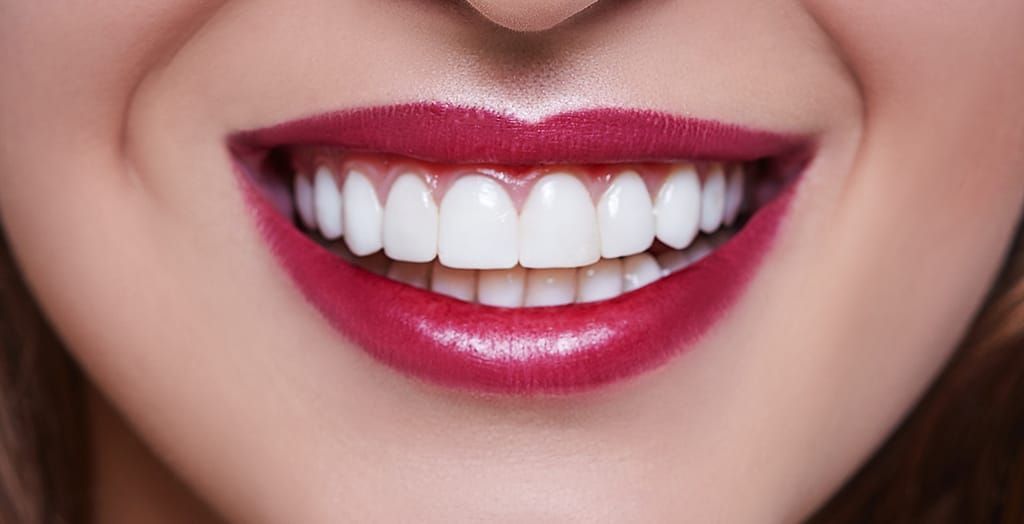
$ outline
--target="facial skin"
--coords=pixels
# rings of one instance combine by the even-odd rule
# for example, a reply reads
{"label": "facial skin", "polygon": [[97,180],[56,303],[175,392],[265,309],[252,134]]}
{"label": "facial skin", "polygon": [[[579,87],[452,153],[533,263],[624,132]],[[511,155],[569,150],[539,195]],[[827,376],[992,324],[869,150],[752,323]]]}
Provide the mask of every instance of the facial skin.
{"label": "facial skin", "polygon": [[[1014,0],[974,2],[716,1],[448,1],[367,0],[284,2],[119,1],[54,3],[1,0],[0,10],[0,202],[4,230],[38,299],[96,387],[167,469],[115,437],[97,439],[99,513],[126,515],[117,495],[150,488],[119,483],[115,461],[152,481],[154,500],[179,508],[193,496],[229,520],[252,522],[435,521],[791,522],[811,513],[864,461],[912,405],[948,357],[986,293],[1008,247],[1024,198],[1024,3]],[[260,238],[235,180],[224,142],[227,134],[329,110],[431,99],[509,111],[528,119],[563,110],[606,106],[647,108],[811,136],[819,146],[775,246],[738,305],[693,350],[652,373],[595,392],[552,398],[480,398],[409,380],[347,345],[301,297]],[[99,435],[117,435],[120,422],[97,400]],[[167,488],[171,471],[187,488]],[[157,503],[140,511],[168,512]]]}

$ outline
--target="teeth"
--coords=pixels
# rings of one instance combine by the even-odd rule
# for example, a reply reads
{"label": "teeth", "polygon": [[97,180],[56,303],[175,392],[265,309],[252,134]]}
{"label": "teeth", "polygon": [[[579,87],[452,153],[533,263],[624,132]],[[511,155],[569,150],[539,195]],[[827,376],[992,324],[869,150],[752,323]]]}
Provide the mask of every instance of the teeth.
{"label": "teeth", "polygon": [[382,223],[383,213],[374,187],[365,175],[358,171],[353,170],[349,172],[343,187],[344,203],[344,221],[347,227],[345,233],[346,244],[353,253],[358,256],[365,256],[379,251],[382,247]]}
{"label": "teeth", "polygon": [[452,269],[435,262],[433,266],[431,281],[431,289],[433,292],[445,295],[465,301],[473,301],[475,297],[477,275],[477,271],[460,269]]}
{"label": "teeth", "polygon": [[343,222],[342,213],[343,209],[342,196],[338,189],[337,183],[333,174],[327,167],[321,167],[316,170],[314,181],[314,204],[316,220],[322,235],[329,240],[335,240],[343,235]]}
{"label": "teeth", "polygon": [[657,261],[662,270],[662,276],[666,276],[685,268],[690,264],[690,258],[687,251],[675,250],[669,250],[657,256]]}
{"label": "teeth", "polygon": [[612,258],[640,253],[651,247],[655,236],[655,221],[651,199],[645,183],[636,172],[626,172],[617,177],[602,196],[597,207],[600,236],[601,253],[604,258]]}
{"label": "teeth", "polygon": [[698,233],[701,216],[701,188],[698,174],[692,165],[684,165],[673,170],[664,183],[658,193],[654,210],[656,221],[656,233],[659,240],[672,248],[683,249],[691,243]]}
{"label": "teeth", "polygon": [[623,264],[623,291],[626,292],[641,288],[661,278],[662,271],[654,257],[645,253],[626,258]]}
{"label": "teeth", "polygon": [[314,191],[312,183],[306,175],[302,174],[298,174],[294,177],[293,184],[294,198],[297,211],[301,221],[307,230],[315,230],[317,226],[314,204]]}
{"label": "teeth", "polygon": [[702,238],[697,241],[687,251],[690,264],[693,264],[701,260],[711,253],[715,249],[706,239]]}
{"label": "teeth", "polygon": [[356,265],[370,272],[383,276],[387,275],[393,262],[380,251],[369,256],[360,257],[355,260]]}
{"label": "teeth", "polygon": [[724,222],[726,226],[731,226],[735,221],[739,214],[742,204],[744,192],[744,185],[745,179],[743,166],[737,163],[730,171],[727,182],[725,203]]}
{"label": "teeth", "polygon": [[513,308],[520,307],[524,304],[527,270],[519,265],[514,268],[506,270],[489,270],[480,272],[477,291],[477,299],[481,304],[499,307]]}
{"label": "teeth", "polygon": [[702,194],[700,228],[703,233],[712,233],[718,229],[722,223],[725,204],[725,177],[721,165],[714,164],[710,173],[705,181]]}
{"label": "teeth", "polygon": [[391,259],[412,262],[429,262],[435,258],[437,250],[438,224],[438,209],[431,192],[421,177],[413,174],[406,174],[399,177],[391,187],[384,210],[383,227],[383,241],[385,253]]}
{"label": "teeth", "polygon": [[578,269],[577,293],[577,302],[583,303],[601,301],[619,296],[623,291],[623,265],[620,259],[604,259],[593,265]]}
{"label": "teeth", "polygon": [[393,262],[390,266],[387,273],[388,278],[422,289],[428,289],[430,282],[431,264],[403,262]]}
{"label": "teeth", "polygon": [[478,174],[459,178],[447,192],[441,203],[438,245],[438,256],[444,265],[455,268],[506,269],[515,266],[519,258],[518,243],[520,221],[510,197],[500,185],[490,178]]}
{"label": "teeth", "polygon": [[566,174],[552,174],[544,177],[534,186],[523,208],[520,227],[520,264],[529,268],[568,268],[588,265],[597,261],[601,254],[596,212],[590,195],[585,186],[576,177]]}
{"label": "teeth", "polygon": [[525,303],[525,307],[540,307],[570,304],[575,301],[576,291],[576,270],[569,268],[564,269],[541,269],[528,271],[527,277]]}
{"label": "teeth", "polygon": [[[595,206],[591,188],[568,170],[541,176],[531,187],[487,174],[472,174],[454,179],[438,205],[433,188],[415,166],[395,173],[381,168],[383,181],[396,174],[382,207],[373,176],[377,168],[359,158],[343,177],[329,165],[295,172],[292,183],[295,211],[306,230],[317,230],[328,241],[323,247],[358,266],[401,283],[467,301],[502,308],[539,307],[604,301],[643,287],[697,263],[729,239],[736,232],[733,226],[747,205],[745,194],[763,190],[763,186],[747,190],[744,165],[709,164],[703,177],[691,163],[649,168],[631,166],[610,179],[596,178],[594,184],[608,183]],[[653,202],[647,183],[661,168],[667,172]],[[523,202],[519,213],[514,202]],[[652,249],[656,239],[663,244]]]}

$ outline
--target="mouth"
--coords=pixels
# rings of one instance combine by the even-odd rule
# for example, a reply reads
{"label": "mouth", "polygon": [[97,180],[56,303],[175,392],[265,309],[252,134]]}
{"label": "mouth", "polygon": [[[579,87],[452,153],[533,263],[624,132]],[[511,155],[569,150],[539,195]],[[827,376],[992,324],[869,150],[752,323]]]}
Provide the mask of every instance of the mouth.
{"label": "mouth", "polygon": [[332,113],[232,135],[228,142],[248,201],[267,244],[303,295],[339,333],[377,360],[407,375],[448,387],[503,394],[567,393],[595,388],[651,370],[693,347],[739,298],[772,244],[812,149],[805,138],[643,110],[599,109],[559,114],[535,123],[488,111],[437,104],[412,104]]}

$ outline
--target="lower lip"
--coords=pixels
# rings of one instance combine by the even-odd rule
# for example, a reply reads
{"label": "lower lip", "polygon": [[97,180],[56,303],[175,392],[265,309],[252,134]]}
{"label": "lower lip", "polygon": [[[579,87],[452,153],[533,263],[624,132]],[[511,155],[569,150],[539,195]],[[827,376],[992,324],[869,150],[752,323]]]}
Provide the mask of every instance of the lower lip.
{"label": "lower lip", "polygon": [[651,285],[605,302],[545,308],[504,309],[463,302],[399,283],[350,265],[303,235],[257,190],[248,176],[239,176],[266,241],[308,301],[342,334],[379,361],[410,376],[454,388],[511,395],[567,393],[590,389],[643,373],[692,348],[740,296],[771,246],[794,193],[794,184],[752,216],[744,228],[705,259]]}

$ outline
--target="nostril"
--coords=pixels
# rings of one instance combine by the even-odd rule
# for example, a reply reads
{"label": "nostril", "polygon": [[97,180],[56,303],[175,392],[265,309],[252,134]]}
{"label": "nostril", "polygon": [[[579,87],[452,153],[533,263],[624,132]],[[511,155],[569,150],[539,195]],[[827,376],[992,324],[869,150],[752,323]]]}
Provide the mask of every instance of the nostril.
{"label": "nostril", "polygon": [[510,30],[524,32],[534,32],[547,30],[558,25],[599,1],[597,0],[467,0],[467,3],[483,16],[494,23]]}

